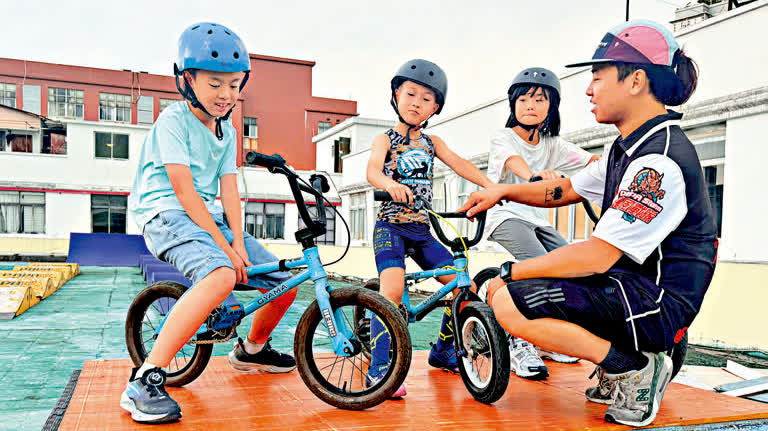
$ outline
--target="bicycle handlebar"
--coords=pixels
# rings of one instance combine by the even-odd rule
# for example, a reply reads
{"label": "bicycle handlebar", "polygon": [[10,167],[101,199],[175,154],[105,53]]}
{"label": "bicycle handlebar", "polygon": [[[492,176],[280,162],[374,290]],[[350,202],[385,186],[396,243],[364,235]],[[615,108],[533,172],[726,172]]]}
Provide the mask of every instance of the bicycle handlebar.
{"label": "bicycle handlebar", "polygon": [[[415,196],[412,209],[419,211],[427,208],[430,221],[440,241],[454,250],[463,250],[463,246],[461,241],[458,237],[452,240],[448,239],[440,226],[438,218],[433,214],[430,206],[420,198]],[[462,237],[467,248],[474,246],[479,243],[483,235],[486,217],[486,212],[484,211],[473,216],[478,220],[475,236],[471,240],[466,237]],[[393,201],[392,197],[386,191],[374,190],[374,200],[384,202]],[[440,213],[436,212],[434,213],[444,218],[467,218],[466,212],[446,212]],[[399,204],[406,205],[404,202]]]}
{"label": "bicycle handlebar", "polygon": [[[599,218],[594,211],[590,203],[585,199],[582,203],[586,213],[593,223],[597,224]],[[541,181],[544,179],[540,176],[532,176],[529,180],[530,183]],[[561,178],[565,178],[563,175]]]}
{"label": "bicycle handlebar", "polygon": [[[323,192],[327,192],[330,188],[324,175],[314,174],[309,178],[313,188],[311,188],[297,182],[299,177],[286,163],[285,159],[280,154],[267,155],[253,151],[249,151],[246,155],[245,159],[247,164],[264,167],[272,173],[284,174],[288,180],[292,193],[295,199],[300,216],[308,228],[314,231],[318,229],[313,226],[317,224],[322,226],[322,234],[317,230],[319,236],[325,233],[326,219],[325,210],[323,200]],[[312,194],[315,198],[316,207],[319,219],[318,221],[314,221],[309,214],[302,192]]]}

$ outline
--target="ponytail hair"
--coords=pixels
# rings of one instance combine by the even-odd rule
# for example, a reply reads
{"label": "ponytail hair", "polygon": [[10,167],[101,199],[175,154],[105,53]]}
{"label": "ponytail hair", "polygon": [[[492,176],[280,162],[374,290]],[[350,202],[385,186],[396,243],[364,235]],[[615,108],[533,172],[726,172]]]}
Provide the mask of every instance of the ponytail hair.
{"label": "ponytail hair", "polygon": [[697,88],[698,78],[698,66],[691,58],[687,57],[682,50],[677,50],[674,55],[673,60],[673,68],[676,75],[680,82],[681,87],[675,98],[666,104],[673,106],[681,105],[688,101]]}

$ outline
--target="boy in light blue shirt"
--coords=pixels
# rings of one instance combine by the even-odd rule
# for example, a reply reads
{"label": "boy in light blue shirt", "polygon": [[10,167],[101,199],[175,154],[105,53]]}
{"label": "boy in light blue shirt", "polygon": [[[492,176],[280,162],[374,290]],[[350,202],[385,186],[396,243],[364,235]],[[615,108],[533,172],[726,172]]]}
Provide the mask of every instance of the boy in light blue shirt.
{"label": "boy in light blue shirt", "polygon": [[[246,266],[278,260],[242,228],[242,219],[236,172],[236,131],[228,119],[250,72],[249,55],[241,39],[226,27],[212,23],[200,23],[186,28],[179,40],[178,62],[175,66],[177,87],[185,99],[167,108],[159,117],[145,141],[129,201],[129,210],[142,230],[147,246],[156,257],[172,264],[194,283],[192,287],[175,303],[143,366],[134,369],[119,404],[138,422],[149,423],[173,422],[181,418],[181,409],[165,390],[166,373],[164,369],[203,323],[211,311],[229,295],[236,283],[248,283]],[[296,367],[295,360],[289,355],[276,352],[269,346],[269,336],[295,298],[296,288],[255,312],[252,324],[245,342],[240,338],[229,356],[230,366],[241,371],[289,372]],[[289,273],[281,272],[259,277],[253,284],[264,289],[271,289],[290,277]],[[214,205],[219,191],[222,207]]]}

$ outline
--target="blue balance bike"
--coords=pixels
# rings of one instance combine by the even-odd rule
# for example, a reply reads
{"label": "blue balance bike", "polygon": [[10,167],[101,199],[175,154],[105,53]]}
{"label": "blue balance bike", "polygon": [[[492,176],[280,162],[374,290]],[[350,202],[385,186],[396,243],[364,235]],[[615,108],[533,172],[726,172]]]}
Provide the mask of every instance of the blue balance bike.
{"label": "blue balance bike", "polygon": [[[472,396],[479,402],[490,404],[501,398],[505,392],[510,378],[510,364],[508,339],[497,321],[491,308],[485,303],[470,289],[471,281],[468,272],[468,262],[467,249],[475,245],[481,240],[484,228],[486,212],[476,214],[477,226],[474,238],[459,237],[451,240],[447,238],[438,221],[453,218],[466,218],[466,213],[435,213],[426,202],[416,196],[412,209],[427,211],[432,226],[439,240],[452,250],[454,260],[452,266],[432,270],[405,274],[406,283],[400,307],[401,312],[408,322],[415,323],[437,308],[451,307],[454,332],[454,342],[459,372],[466,387]],[[446,275],[456,275],[455,279],[417,304],[412,305],[409,296],[409,287],[419,281]],[[377,201],[392,201],[391,196],[387,192],[376,191],[373,198]],[[379,279],[368,280],[365,287],[379,292]],[[443,299],[457,287],[460,291],[453,300]],[[370,355],[369,344],[365,343],[366,354]],[[406,255],[413,254],[414,250],[406,250]]]}
{"label": "blue balance bike", "polygon": [[[182,386],[193,381],[203,372],[212,354],[214,343],[226,342],[236,335],[236,329],[242,319],[303,282],[312,280],[316,298],[303,313],[295,331],[294,351],[298,372],[309,389],[324,402],[339,408],[357,410],[373,407],[389,398],[403,383],[410,366],[412,349],[406,323],[396,308],[383,297],[367,289],[346,287],[334,288],[329,283],[314,240],[326,233],[325,207],[323,193],[329,190],[327,179],[320,175],[312,175],[311,186],[298,176],[279,155],[268,156],[252,152],[245,157],[249,164],[265,167],[271,172],[286,176],[305,227],[298,230],[295,235],[303,250],[303,257],[253,266],[247,269],[249,277],[278,271],[299,270],[292,278],[257,297],[247,304],[241,304],[232,293],[223,303],[213,310],[193,337],[182,348],[168,367],[168,386]],[[130,305],[126,321],[126,345],[136,367],[143,363],[177,300],[189,289],[172,281],[160,281],[141,291]],[[371,360],[366,356],[363,339],[367,340],[369,328],[354,319],[362,313],[368,316],[377,316],[384,324],[392,337],[391,365],[383,378],[369,385],[365,377]],[[315,200],[318,219],[313,221],[301,192],[312,194]],[[234,291],[255,290],[259,281],[252,281],[248,284],[236,284]]]}

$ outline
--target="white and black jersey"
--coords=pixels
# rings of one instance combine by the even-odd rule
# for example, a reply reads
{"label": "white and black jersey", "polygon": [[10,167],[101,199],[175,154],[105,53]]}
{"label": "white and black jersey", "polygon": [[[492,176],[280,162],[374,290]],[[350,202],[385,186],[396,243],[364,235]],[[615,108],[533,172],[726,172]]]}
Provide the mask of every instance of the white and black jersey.
{"label": "white and black jersey", "polygon": [[666,295],[678,302],[689,324],[698,312],[714,271],[717,245],[716,225],[697,153],[679,125],[681,114],[671,111],[648,121],[624,139],[618,138],[604,153],[598,163],[592,163],[570,179],[575,191],[581,196],[602,206],[602,215],[592,235],[609,243],[625,253],[610,271],[625,271],[639,274],[653,281],[660,288],[657,303]]}

